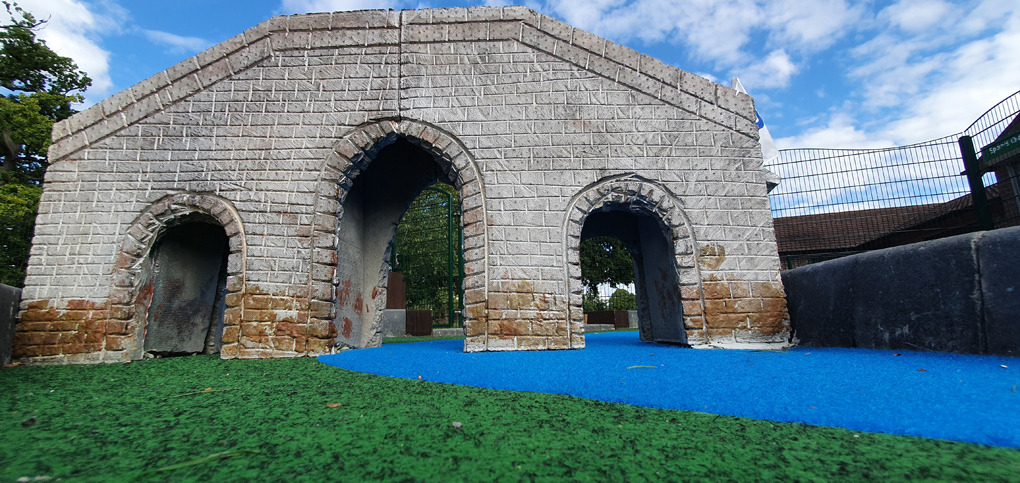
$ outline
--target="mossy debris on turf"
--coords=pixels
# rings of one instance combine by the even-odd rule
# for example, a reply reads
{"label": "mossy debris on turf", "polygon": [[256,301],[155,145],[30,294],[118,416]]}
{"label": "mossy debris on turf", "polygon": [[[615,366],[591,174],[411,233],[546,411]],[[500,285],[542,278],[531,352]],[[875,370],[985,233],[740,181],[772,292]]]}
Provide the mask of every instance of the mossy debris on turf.
{"label": "mossy debris on turf", "polygon": [[942,441],[622,405],[556,395],[492,390],[367,375],[334,368],[308,358],[222,361],[213,356],[195,356],[112,365],[19,367],[0,370],[0,482],[42,476],[65,481],[492,481],[855,481],[1017,481],[1020,470],[1020,450]]}

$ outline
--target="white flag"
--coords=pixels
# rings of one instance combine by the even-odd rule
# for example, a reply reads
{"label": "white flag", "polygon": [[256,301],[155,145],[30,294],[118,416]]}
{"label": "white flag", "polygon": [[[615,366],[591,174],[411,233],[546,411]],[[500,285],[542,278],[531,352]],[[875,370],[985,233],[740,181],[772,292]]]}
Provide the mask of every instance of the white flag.
{"label": "white flag", "polygon": [[[769,131],[757,110],[755,108],[756,124],[759,130],[760,135],[759,139],[762,149],[764,164],[765,167],[779,158],[779,152]],[[742,93],[747,94],[747,92],[742,85],[737,77],[731,78],[731,87],[735,90]]]}

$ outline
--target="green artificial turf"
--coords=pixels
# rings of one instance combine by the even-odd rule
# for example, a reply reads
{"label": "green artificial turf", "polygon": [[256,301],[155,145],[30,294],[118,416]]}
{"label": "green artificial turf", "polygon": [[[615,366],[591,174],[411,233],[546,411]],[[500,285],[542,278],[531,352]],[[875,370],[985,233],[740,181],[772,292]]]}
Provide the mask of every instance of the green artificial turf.
{"label": "green artificial turf", "polygon": [[214,356],[197,356],[108,365],[15,367],[0,370],[0,482],[44,476],[65,481],[565,481],[856,481],[1016,481],[1020,476],[1020,450],[932,440],[621,405],[556,395],[490,390],[361,374],[334,368],[309,358],[222,361]]}

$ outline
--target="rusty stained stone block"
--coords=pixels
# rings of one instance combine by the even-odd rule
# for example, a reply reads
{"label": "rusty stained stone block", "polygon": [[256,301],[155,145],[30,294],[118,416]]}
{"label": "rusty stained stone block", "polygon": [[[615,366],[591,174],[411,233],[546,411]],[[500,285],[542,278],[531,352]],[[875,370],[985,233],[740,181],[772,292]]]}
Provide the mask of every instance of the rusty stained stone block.
{"label": "rusty stained stone block", "polygon": [[238,352],[239,346],[235,343],[227,344],[225,343],[220,350],[220,355],[221,359],[232,359],[238,357]]}
{"label": "rusty stained stone block", "polygon": [[221,339],[223,344],[232,344],[238,342],[240,330],[239,326],[225,326]]}
{"label": "rusty stained stone block", "polygon": [[59,355],[63,353],[62,346],[58,345],[46,345],[42,346],[36,346],[34,349],[36,356],[50,356]]}
{"label": "rusty stained stone block", "polygon": [[241,324],[242,320],[243,310],[239,307],[233,307],[225,309],[224,314],[224,326],[235,326]]}
{"label": "rusty stained stone block", "polygon": [[267,335],[262,337],[250,337],[252,338],[243,337],[239,340],[239,344],[242,350],[247,349],[271,349],[271,338]]}
{"label": "rusty stained stone block", "polygon": [[702,315],[702,305],[700,299],[690,300],[682,300],[683,314],[693,316]]}
{"label": "rusty stained stone block", "polygon": [[784,298],[766,298],[762,299],[762,312],[782,312],[786,310],[787,306],[786,300],[784,296]]}
{"label": "rusty stained stone block", "polygon": [[293,339],[306,330],[306,326],[296,324],[289,322],[277,322],[274,332],[274,335],[278,337],[281,336],[287,336]]}
{"label": "rusty stained stone block", "polygon": [[741,281],[730,281],[730,290],[732,298],[751,298],[752,296],[757,297],[757,295],[752,295],[751,286],[751,282]]}
{"label": "rusty stained stone block", "polygon": [[332,329],[331,322],[319,319],[315,319],[308,323],[308,337],[324,339],[329,337],[330,331]]}
{"label": "rusty stained stone block", "polygon": [[130,336],[112,335],[107,335],[105,338],[105,348],[108,350],[115,350],[113,351],[125,350],[127,347],[126,342],[129,342],[134,338]]}
{"label": "rusty stained stone block", "polygon": [[700,300],[701,295],[700,288],[696,285],[682,285],[681,288],[681,298],[684,300]]}
{"label": "rusty stained stone block", "polygon": [[710,282],[705,282],[703,285],[705,297],[707,299],[727,299],[732,297],[730,285],[728,282],[717,282],[714,281]]}
{"label": "rusty stained stone block", "polygon": [[51,322],[22,322],[16,327],[16,332],[46,332],[51,330]]}
{"label": "rusty stained stone block", "polygon": [[295,351],[295,346],[296,342],[294,337],[293,336],[289,337],[271,337],[271,344],[273,349],[278,350],[291,352]]}
{"label": "rusty stained stone block", "polygon": [[485,334],[486,324],[485,322],[475,321],[467,321],[464,325],[464,331],[466,337],[471,337],[483,335]]}
{"label": "rusty stained stone block", "polygon": [[753,297],[768,298],[781,298],[785,300],[786,296],[782,283],[777,281],[778,282],[751,282],[751,294]]}
{"label": "rusty stained stone block", "polygon": [[307,353],[312,354],[325,354],[330,352],[327,346],[327,340],[323,339],[307,339]]}
{"label": "rusty stained stone block", "polygon": [[530,335],[532,332],[530,320],[500,320],[498,321],[489,321],[489,334],[492,335],[512,336],[523,335]]}
{"label": "rusty stained stone block", "polygon": [[229,307],[239,307],[242,303],[244,301],[245,295],[240,293],[227,293],[224,298],[225,305]]}
{"label": "rusty stained stone block", "polygon": [[269,309],[271,305],[271,297],[267,296],[253,295],[250,294],[243,297],[242,307],[247,311],[249,309]]}
{"label": "rusty stained stone block", "polygon": [[40,350],[42,346],[34,345],[20,345],[15,343],[12,353],[12,359],[16,359],[36,357],[41,356]]}
{"label": "rusty stained stone block", "polygon": [[686,329],[704,329],[704,317],[684,317],[684,325]]}
{"label": "rusty stained stone block", "polygon": [[518,348],[525,350],[544,350],[549,348],[549,339],[545,337],[527,336],[517,337]]}
{"label": "rusty stained stone block", "polygon": [[240,331],[243,338],[249,338],[266,337],[272,329],[272,324],[266,323],[247,322],[240,325]]}
{"label": "rusty stained stone block", "polygon": [[716,314],[708,316],[708,326],[712,329],[734,329],[742,327],[746,328],[750,326],[750,318],[751,314]]}
{"label": "rusty stained stone block", "polygon": [[109,308],[108,316],[110,319],[121,320],[128,320],[132,319],[135,313],[133,306],[122,306],[114,305]]}
{"label": "rusty stained stone block", "polygon": [[745,313],[758,312],[762,310],[762,299],[753,298],[751,299],[718,299],[706,300],[705,305],[705,312],[710,316],[723,313]]}
{"label": "rusty stained stone block", "polygon": [[333,306],[332,302],[320,301],[316,300],[309,303],[309,317],[325,319],[330,317]]}
{"label": "rusty stained stone block", "polygon": [[294,339],[294,352],[301,354],[307,353],[308,341],[308,337],[299,336]]}
{"label": "rusty stained stone block", "polygon": [[57,320],[58,312],[55,308],[49,308],[44,310],[32,308],[22,312],[20,319],[23,322],[46,321],[53,321]]}
{"label": "rusty stained stone block", "polygon": [[40,310],[49,308],[50,304],[50,300],[39,300],[35,301],[28,302],[26,306],[26,310],[31,310],[33,309]]}
{"label": "rusty stained stone block", "polygon": [[108,320],[106,324],[106,330],[107,334],[122,335],[130,334],[134,328],[134,324],[127,321],[119,320]]}

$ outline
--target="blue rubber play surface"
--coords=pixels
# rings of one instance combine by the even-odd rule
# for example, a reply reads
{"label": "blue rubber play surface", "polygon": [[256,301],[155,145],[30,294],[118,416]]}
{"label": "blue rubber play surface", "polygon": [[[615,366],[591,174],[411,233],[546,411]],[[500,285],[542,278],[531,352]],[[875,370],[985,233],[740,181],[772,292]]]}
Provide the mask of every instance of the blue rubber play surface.
{"label": "blue rubber play surface", "polygon": [[322,362],[356,372],[496,389],[563,394],[617,403],[837,427],[858,430],[952,440],[1007,447],[1020,447],[1020,358],[854,349],[795,348],[788,351],[700,350],[639,341],[637,332],[588,333],[586,349],[567,351],[463,353],[461,340],[390,344],[377,348],[348,351],[319,357]]}

